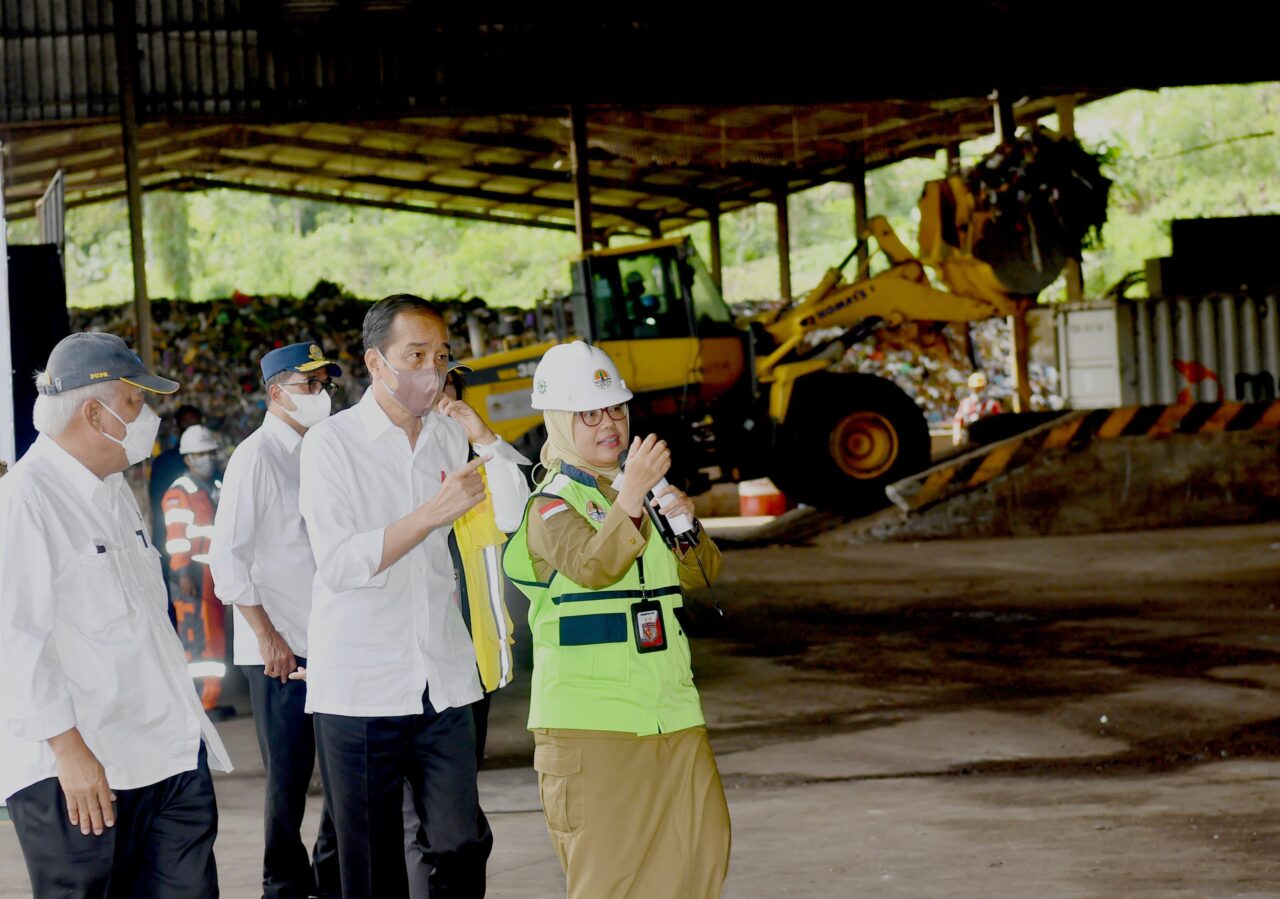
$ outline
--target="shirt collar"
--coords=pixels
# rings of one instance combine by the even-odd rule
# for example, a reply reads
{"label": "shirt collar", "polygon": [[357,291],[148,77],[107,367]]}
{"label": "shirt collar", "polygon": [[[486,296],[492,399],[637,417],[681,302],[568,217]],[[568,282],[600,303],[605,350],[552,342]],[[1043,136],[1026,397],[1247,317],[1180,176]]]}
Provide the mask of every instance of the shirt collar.
{"label": "shirt collar", "polygon": [[[391,420],[379,404],[374,393],[374,386],[370,385],[355,408],[370,442],[374,442],[389,430],[401,430]],[[435,428],[437,416],[430,413],[422,418],[422,435],[426,435]]]}
{"label": "shirt collar", "polygon": [[302,437],[290,424],[268,410],[265,418],[264,425],[271,436],[289,453],[295,452],[301,443]]}
{"label": "shirt collar", "polygon": [[597,478],[591,474],[568,463],[562,461],[560,467],[560,472],[570,479],[590,488],[598,488]]}
{"label": "shirt collar", "polygon": [[37,439],[35,447],[73,487],[79,496],[85,501],[101,502],[108,496],[110,491],[123,477],[122,473],[113,473],[105,479],[100,479],[81,462],[47,435],[41,434]]}

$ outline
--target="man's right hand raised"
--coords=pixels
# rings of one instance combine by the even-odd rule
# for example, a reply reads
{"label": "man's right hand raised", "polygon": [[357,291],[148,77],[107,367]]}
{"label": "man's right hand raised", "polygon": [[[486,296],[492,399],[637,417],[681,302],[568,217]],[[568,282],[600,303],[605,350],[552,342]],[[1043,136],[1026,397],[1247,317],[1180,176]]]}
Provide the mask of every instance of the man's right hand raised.
{"label": "man's right hand raised", "polygon": [[385,571],[411,551],[437,529],[450,526],[461,516],[484,499],[485,489],[480,469],[493,456],[483,455],[473,460],[454,472],[443,477],[440,491],[431,499],[385,529],[382,555],[375,576]]}
{"label": "man's right hand raised", "polygon": [[449,525],[483,500],[485,495],[485,485],[479,470],[484,464],[492,459],[492,455],[484,455],[470,461],[465,466],[447,475],[438,494],[423,507],[430,509],[431,518],[438,522],[437,526]]}
{"label": "man's right hand raised", "polygon": [[48,740],[49,745],[55,753],[59,783],[65,795],[69,819],[73,826],[79,826],[83,835],[102,835],[105,827],[114,827],[115,813],[112,803],[117,799],[109,788],[104,768],[85,743],[77,729],[73,728]]}

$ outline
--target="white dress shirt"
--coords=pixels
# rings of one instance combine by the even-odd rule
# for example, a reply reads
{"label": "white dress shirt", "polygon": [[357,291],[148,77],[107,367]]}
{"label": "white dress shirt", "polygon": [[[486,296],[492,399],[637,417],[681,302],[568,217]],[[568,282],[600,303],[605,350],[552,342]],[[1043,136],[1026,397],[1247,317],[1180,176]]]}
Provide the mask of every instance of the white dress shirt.
{"label": "white dress shirt", "polygon": [[0,801],[34,783],[58,775],[55,757],[46,741],[74,727],[104,767],[109,786],[117,790],[144,787],[197,767],[201,739],[207,744],[210,768],[231,771],[230,760],[193,687],[184,651],[167,614],[167,596],[160,559],[133,495],[121,473],[101,480],[48,437],[42,435],[0,484]]}
{"label": "white dress shirt", "polygon": [[316,569],[306,529],[298,507],[301,435],[279,417],[268,412],[262,425],[240,444],[228,462],[214,524],[210,554],[215,593],[222,602],[235,608],[234,661],[236,665],[264,665],[256,635],[237,606],[261,606],[296,657],[306,657],[312,585]]}
{"label": "white dress shirt", "polygon": [[[303,439],[300,502],[317,565],[309,637],[307,711],[362,717],[421,714],[423,689],[429,684],[431,705],[438,711],[469,704],[482,698],[474,649],[455,597],[454,565],[447,544],[449,526],[442,526],[385,571],[375,574],[381,562],[385,529],[439,493],[443,475],[465,466],[469,449],[463,427],[438,413],[427,414],[415,448],[378,405],[371,387],[358,404],[312,427]],[[513,532],[520,524],[529,492],[520,465],[528,462],[501,439],[476,451],[494,457],[485,467],[498,527]]]}

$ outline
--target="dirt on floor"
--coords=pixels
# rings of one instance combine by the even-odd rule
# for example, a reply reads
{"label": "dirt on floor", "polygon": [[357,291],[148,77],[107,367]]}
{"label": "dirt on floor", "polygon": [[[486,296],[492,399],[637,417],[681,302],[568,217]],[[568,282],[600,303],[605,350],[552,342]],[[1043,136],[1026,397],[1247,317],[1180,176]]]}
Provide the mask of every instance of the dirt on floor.
{"label": "dirt on floor", "polygon": [[[716,593],[726,615],[718,617],[705,594],[691,598],[687,626],[694,639],[695,669],[734,820],[734,854],[725,896],[1051,897],[1280,896],[1280,524],[1069,537],[858,545],[836,530],[808,545],[731,551]],[[482,795],[496,835],[488,895],[506,897],[563,896],[564,884],[539,812],[525,718],[528,678],[495,697]],[[218,783],[223,822],[218,846],[224,896],[254,896],[262,781],[248,721],[223,725],[245,767]],[[24,895],[11,827],[0,824],[0,896]]]}

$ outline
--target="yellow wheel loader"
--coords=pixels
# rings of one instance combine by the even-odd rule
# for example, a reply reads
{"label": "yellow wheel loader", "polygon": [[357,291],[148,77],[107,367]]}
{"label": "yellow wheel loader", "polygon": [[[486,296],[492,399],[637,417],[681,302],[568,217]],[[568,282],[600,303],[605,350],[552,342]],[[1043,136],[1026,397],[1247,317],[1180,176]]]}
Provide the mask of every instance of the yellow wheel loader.
{"label": "yellow wheel loader", "polygon": [[[865,269],[849,280],[843,273],[854,252],[790,307],[739,325],[687,237],[591,251],[573,260],[571,295],[537,311],[541,343],[468,360],[467,397],[496,431],[534,459],[545,437],[540,415],[530,407],[532,375],[539,358],[556,342],[583,338],[607,350],[635,395],[631,413],[639,433],[657,432],[673,447],[674,481],[698,492],[712,483],[767,476],[795,501],[855,516],[888,505],[883,487],[928,465],[931,443],[924,416],[913,400],[895,384],[878,376],[833,371],[847,347],[879,330],[911,323],[970,322],[1015,313],[1034,301],[1032,296],[1010,292],[991,264],[972,255],[973,244],[982,237],[984,218],[966,179],[954,176],[927,184],[921,203],[921,255],[912,255],[881,216],[871,220],[863,239],[874,241],[891,265],[872,277]],[[1003,253],[1001,267],[1011,260],[1047,285],[1060,271],[1066,256],[1022,227],[1021,249]]]}

